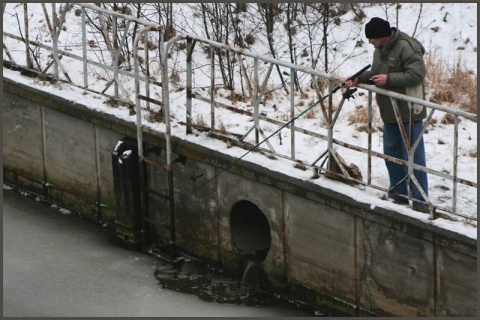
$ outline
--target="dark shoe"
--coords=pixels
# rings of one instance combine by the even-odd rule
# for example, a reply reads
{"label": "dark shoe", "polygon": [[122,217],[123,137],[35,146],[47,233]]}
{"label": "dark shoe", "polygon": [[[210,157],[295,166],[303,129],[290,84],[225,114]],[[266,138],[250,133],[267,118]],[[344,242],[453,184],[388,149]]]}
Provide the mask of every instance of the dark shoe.
{"label": "dark shoe", "polygon": [[382,200],[387,200],[395,202],[394,203],[403,205],[407,205],[409,204],[409,200],[405,198],[394,196],[396,197],[392,196],[389,197],[388,194],[384,194],[379,198]]}
{"label": "dark shoe", "polygon": [[414,203],[412,207],[413,209],[413,210],[424,213],[430,213],[430,211],[429,206],[421,204],[418,204]]}
{"label": "dark shoe", "polygon": [[408,205],[409,203],[408,199],[402,198],[396,198],[392,200],[394,201],[393,202],[397,204],[404,205]]}

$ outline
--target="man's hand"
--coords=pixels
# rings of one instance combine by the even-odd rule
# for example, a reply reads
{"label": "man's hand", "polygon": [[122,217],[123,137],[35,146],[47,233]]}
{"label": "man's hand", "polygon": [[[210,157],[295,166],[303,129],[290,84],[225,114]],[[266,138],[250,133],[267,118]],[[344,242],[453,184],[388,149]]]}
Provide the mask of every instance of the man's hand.
{"label": "man's hand", "polygon": [[[372,83],[370,84],[381,85],[386,85],[387,83],[387,75],[385,74],[381,74],[377,75],[372,76],[369,80],[374,83]],[[349,88],[350,87],[356,86],[358,83],[358,78],[350,79],[350,77],[347,77],[345,83],[345,87]]]}
{"label": "man's hand", "polygon": [[372,76],[371,80],[377,85],[386,85],[387,83],[387,75],[385,74],[378,74],[380,75],[376,75]]}
{"label": "man's hand", "polygon": [[345,86],[348,88],[355,86],[358,82],[358,78],[357,77],[352,80],[351,81],[350,77],[347,77],[345,82]]}

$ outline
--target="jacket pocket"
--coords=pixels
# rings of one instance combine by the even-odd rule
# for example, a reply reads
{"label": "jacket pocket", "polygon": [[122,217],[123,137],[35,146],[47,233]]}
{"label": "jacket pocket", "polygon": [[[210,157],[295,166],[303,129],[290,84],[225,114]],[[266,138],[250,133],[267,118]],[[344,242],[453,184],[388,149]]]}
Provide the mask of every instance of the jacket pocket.
{"label": "jacket pocket", "polygon": [[386,68],[388,73],[392,73],[397,71],[398,70],[398,66],[399,60],[394,57],[389,57],[387,61],[386,62]]}

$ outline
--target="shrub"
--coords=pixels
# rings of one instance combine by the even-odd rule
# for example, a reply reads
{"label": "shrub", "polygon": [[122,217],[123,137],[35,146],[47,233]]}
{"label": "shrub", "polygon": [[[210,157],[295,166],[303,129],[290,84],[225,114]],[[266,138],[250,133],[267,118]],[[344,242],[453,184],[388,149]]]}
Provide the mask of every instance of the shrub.
{"label": "shrub", "polygon": [[[349,125],[356,125],[358,131],[363,132],[368,132],[368,108],[361,106],[356,108],[356,110],[349,113],[348,117]],[[376,132],[377,130],[376,128],[380,126],[380,121],[378,109],[374,106],[372,109],[372,132]]]}
{"label": "shrub", "polygon": [[430,95],[429,101],[440,104],[444,103],[451,104],[452,107],[457,107],[471,113],[477,114],[477,76],[471,71],[467,69],[460,59],[453,68],[448,66],[445,60],[439,57],[438,49],[434,49],[427,55],[426,60],[427,73],[425,81],[426,92]]}

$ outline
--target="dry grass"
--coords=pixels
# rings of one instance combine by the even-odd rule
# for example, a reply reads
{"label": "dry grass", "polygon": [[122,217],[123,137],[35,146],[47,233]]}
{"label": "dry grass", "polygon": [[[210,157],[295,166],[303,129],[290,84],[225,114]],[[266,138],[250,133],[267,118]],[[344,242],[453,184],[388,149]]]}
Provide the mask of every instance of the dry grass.
{"label": "dry grass", "polygon": [[164,121],[164,116],[160,109],[159,111],[150,111],[152,112],[148,113],[147,118],[148,121],[153,123],[157,122],[158,123],[163,123]]}
{"label": "dry grass", "polygon": [[179,74],[177,70],[173,69],[172,70],[172,74],[171,72],[170,78],[169,80],[175,85],[179,85],[181,79]]}
{"label": "dry grass", "polygon": [[427,55],[426,59],[427,75],[425,81],[426,91],[430,96],[429,101],[440,104],[445,103],[451,106],[456,107],[471,113],[477,114],[477,76],[470,70],[459,60],[453,69],[449,67],[446,61],[439,57],[438,49],[434,49]]}
{"label": "dry grass", "polygon": [[257,39],[256,38],[253,33],[254,32],[249,33],[245,38],[245,42],[250,46],[254,45]]}
{"label": "dry grass", "polygon": [[195,124],[202,127],[207,127],[207,124],[205,120],[202,115],[198,115],[196,119],[192,122]]}
{"label": "dry grass", "polygon": [[220,120],[219,119],[219,124],[217,124],[218,131],[223,134],[228,134],[228,131],[226,127],[222,121]]}
{"label": "dry grass", "polygon": [[477,148],[475,147],[471,147],[469,148],[460,148],[460,155],[475,158],[477,158]]}
{"label": "dry grass", "polygon": [[[349,125],[355,124],[357,131],[362,132],[368,132],[368,108],[361,106],[356,108],[356,110],[349,113],[348,117]],[[378,127],[382,126],[381,125],[378,109],[374,107],[372,110],[372,132],[376,132]]]}
{"label": "dry grass", "polygon": [[266,89],[265,87],[265,91],[263,94],[263,98],[265,104],[267,101],[271,101],[278,97],[278,95],[275,88],[270,85],[267,85]]}
{"label": "dry grass", "polygon": [[317,114],[320,112],[318,108],[320,108],[322,107],[318,105],[312,108],[305,114],[305,118],[310,119],[315,119],[319,116]]}

